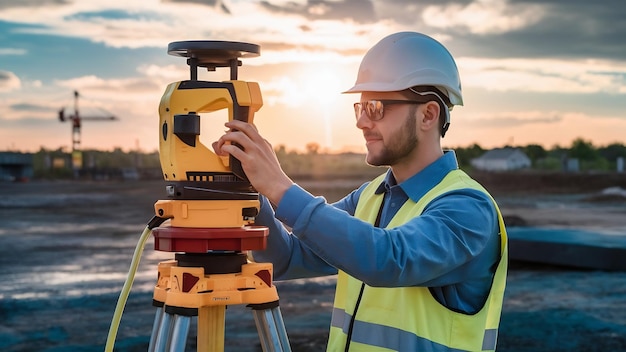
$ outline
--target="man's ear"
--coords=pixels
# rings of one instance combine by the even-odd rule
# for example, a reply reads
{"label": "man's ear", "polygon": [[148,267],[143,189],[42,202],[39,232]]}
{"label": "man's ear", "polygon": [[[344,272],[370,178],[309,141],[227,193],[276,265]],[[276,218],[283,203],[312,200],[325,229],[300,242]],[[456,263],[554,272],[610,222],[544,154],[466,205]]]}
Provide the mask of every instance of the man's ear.
{"label": "man's ear", "polygon": [[423,115],[421,123],[423,130],[439,129],[439,122],[440,108],[438,103],[433,101],[423,104]]}

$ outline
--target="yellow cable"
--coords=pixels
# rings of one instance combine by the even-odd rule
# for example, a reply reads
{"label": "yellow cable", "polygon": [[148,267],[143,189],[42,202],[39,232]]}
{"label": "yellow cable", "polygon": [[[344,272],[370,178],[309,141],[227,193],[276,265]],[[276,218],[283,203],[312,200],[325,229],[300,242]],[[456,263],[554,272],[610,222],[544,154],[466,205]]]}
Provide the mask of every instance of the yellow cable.
{"label": "yellow cable", "polygon": [[134,281],[135,274],[138,268],[141,256],[148,238],[152,231],[149,224],[144,230],[135,249],[127,277],[117,302],[115,312],[113,316],[108,335],[105,350],[107,352],[112,352],[124,308]]}

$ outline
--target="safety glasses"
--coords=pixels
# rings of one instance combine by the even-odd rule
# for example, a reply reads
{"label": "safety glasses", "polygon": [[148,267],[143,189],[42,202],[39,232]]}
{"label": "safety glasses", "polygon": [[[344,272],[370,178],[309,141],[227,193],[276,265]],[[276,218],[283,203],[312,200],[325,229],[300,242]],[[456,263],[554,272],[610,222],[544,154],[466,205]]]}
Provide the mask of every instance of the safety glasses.
{"label": "safety glasses", "polygon": [[382,119],[384,115],[384,105],[403,104],[423,104],[427,102],[414,101],[410,100],[369,100],[367,101],[354,103],[355,118],[358,120],[363,112],[371,121],[378,121]]}

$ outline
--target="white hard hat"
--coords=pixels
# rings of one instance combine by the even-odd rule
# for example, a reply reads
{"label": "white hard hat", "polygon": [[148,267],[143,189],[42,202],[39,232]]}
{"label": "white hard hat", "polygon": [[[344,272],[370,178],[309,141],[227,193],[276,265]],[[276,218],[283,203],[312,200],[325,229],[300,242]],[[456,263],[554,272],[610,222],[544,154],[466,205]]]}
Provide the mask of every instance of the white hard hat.
{"label": "white hard hat", "polygon": [[358,73],[355,85],[343,93],[380,92],[400,91],[417,86],[434,86],[446,95],[452,105],[463,105],[460,78],[456,64],[451,54],[441,43],[426,35],[414,32],[400,32],[385,37],[370,49],[363,58]]}

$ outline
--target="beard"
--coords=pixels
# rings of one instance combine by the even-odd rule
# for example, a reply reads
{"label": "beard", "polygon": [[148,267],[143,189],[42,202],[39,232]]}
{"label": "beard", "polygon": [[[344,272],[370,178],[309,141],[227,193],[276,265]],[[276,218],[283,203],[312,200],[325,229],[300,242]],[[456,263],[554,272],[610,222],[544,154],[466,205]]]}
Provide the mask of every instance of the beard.
{"label": "beard", "polygon": [[406,117],[404,123],[387,138],[383,140],[383,147],[377,154],[369,150],[365,160],[369,165],[376,166],[391,166],[397,164],[412,153],[417,148],[418,142],[416,127],[417,124],[415,115],[413,110]]}

